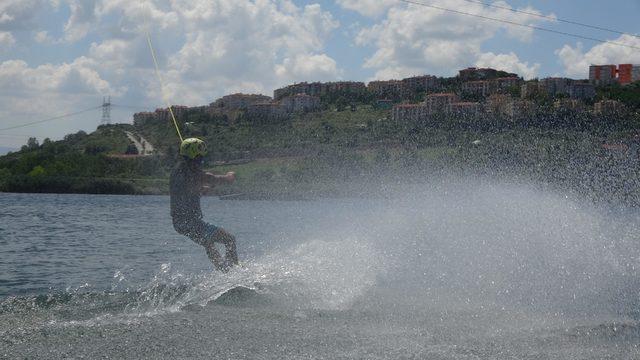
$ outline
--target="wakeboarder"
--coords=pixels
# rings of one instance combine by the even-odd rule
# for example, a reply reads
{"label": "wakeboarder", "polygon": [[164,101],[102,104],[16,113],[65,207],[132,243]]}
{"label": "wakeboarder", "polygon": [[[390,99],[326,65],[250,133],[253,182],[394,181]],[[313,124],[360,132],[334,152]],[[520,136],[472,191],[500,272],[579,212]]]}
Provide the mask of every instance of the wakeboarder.
{"label": "wakeboarder", "polygon": [[[202,140],[195,138],[190,138],[182,141],[179,152],[181,156],[177,165],[171,174],[170,183],[171,214],[174,228],[178,233],[188,237],[198,244],[204,247],[208,256],[215,268],[221,271],[227,271],[232,266],[238,264],[238,260],[235,237],[222,228],[203,221],[200,201],[202,188],[225,183],[233,183],[235,179],[235,172],[229,172],[224,175],[214,175],[203,170],[204,157],[207,153],[206,145]],[[224,259],[215,247],[215,243],[220,243],[224,245],[226,252]]]}

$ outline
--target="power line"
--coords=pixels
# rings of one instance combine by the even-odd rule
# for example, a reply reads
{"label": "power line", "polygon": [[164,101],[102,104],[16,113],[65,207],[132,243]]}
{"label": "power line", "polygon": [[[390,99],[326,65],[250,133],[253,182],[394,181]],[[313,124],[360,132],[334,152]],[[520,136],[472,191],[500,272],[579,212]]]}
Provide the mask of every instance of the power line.
{"label": "power line", "polygon": [[520,10],[506,6],[495,4],[485,2],[477,0],[462,0],[470,3],[474,3],[483,5],[488,7],[507,10],[516,13],[526,14],[527,15],[551,20],[584,27],[618,34],[623,35],[627,35],[635,37],[640,39],[640,36],[633,34],[609,28],[593,25],[588,24],[566,19],[558,18],[551,16],[524,10]]}
{"label": "power line", "polygon": [[111,103],[112,108],[113,107],[122,108],[126,108],[136,110],[146,110],[142,108],[144,107],[139,106],[125,105],[113,103]]}
{"label": "power line", "polygon": [[30,126],[36,124],[42,123],[55,120],[73,116],[103,108],[102,105],[82,110],[53,117],[44,119],[19,125],[17,125],[5,128],[1,128],[0,131],[3,131]]}
{"label": "power line", "polygon": [[32,135],[10,134],[0,134],[0,137],[11,138],[19,138],[32,137],[36,137]]}
{"label": "power line", "polygon": [[[75,112],[64,114],[53,117],[40,120],[23,124],[0,129],[0,131],[10,130],[25,127],[37,124],[47,122],[77,115],[91,111],[99,109],[104,109],[105,104],[102,105],[82,110]],[[131,109],[142,110],[142,108],[128,105],[124,105],[109,103],[111,107],[127,108]],[[4,134],[0,134],[0,136],[6,137],[15,136],[22,136],[27,137],[31,135],[22,135]]]}
{"label": "power line", "polygon": [[541,27],[527,24],[520,23],[508,20],[500,19],[466,12],[423,3],[410,0],[398,0],[398,1],[410,4],[436,9],[443,11],[469,16],[476,17],[481,19],[499,22],[522,27],[530,28],[536,30],[572,37],[591,41],[610,44],[640,50],[640,47],[632,45],[611,41],[575,34]]}

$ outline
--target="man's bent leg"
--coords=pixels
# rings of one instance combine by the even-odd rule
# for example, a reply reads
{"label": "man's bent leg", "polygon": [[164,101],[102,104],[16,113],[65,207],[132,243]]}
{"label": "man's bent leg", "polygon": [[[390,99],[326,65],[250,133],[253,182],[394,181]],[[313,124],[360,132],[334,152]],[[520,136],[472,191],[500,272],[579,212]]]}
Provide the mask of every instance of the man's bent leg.
{"label": "man's bent leg", "polygon": [[236,246],[236,241],[235,237],[222,228],[218,228],[213,235],[213,241],[216,242],[222,243],[225,247],[226,252],[225,256],[225,260],[228,266],[234,265],[238,265],[238,258]]}
{"label": "man's bent leg", "polygon": [[228,267],[218,251],[215,247],[214,241],[210,241],[202,246],[206,247],[205,248],[207,255],[213,264],[216,269],[220,271],[224,271],[228,270]]}
{"label": "man's bent leg", "polygon": [[228,271],[229,266],[225,260],[220,254],[215,245],[215,235],[219,229],[216,225],[209,224],[199,219],[194,221],[192,220],[187,223],[185,221],[185,235],[189,236],[196,243],[204,247],[208,257],[218,271]]}

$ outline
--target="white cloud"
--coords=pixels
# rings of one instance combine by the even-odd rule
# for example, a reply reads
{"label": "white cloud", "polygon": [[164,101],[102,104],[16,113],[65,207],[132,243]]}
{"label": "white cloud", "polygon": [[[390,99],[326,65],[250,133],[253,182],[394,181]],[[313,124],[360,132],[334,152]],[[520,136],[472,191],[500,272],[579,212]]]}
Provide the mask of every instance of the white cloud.
{"label": "white cloud", "polygon": [[0,63],[0,88],[11,89],[9,93],[3,93],[3,98],[12,97],[33,97],[34,93],[42,95],[80,94],[105,94],[114,91],[106,80],[102,79],[94,68],[98,65],[92,60],[84,57],[80,57],[71,63],[64,63],[60,65],[45,64],[35,67],[31,67],[25,62],[21,60],[10,60]]}
{"label": "white cloud", "polygon": [[[115,88],[95,70],[100,66],[95,61],[81,56],[70,63],[63,63],[58,65],[48,64],[31,67],[23,60],[9,60],[0,63],[0,111],[0,118],[5,126],[9,126],[71,112],[90,107],[99,105],[99,100],[103,94],[122,94],[124,90]],[[47,137],[57,137],[79,129],[91,130],[98,122],[98,115],[97,111],[93,114],[87,114],[85,118],[69,119],[62,123],[46,123],[22,131],[42,138]],[[11,144],[17,146],[21,142],[15,138]],[[87,117],[95,119],[88,122]],[[2,139],[6,145],[8,140]]]}
{"label": "white cloud", "polygon": [[324,80],[335,80],[340,76],[342,72],[338,67],[336,61],[330,57],[324,54],[317,55],[301,54],[291,58],[286,58],[282,63],[275,66],[275,72],[277,76],[283,79],[304,79],[309,81]]}
{"label": "white cloud", "polygon": [[[508,25],[421,6],[401,4],[391,7],[383,21],[371,27],[361,30],[355,40],[357,45],[370,45],[376,48],[374,54],[367,59],[364,66],[376,70],[375,78],[383,79],[393,75],[397,77],[428,72],[441,75],[452,74],[458,69],[480,61],[483,54],[481,47],[484,42],[496,36],[499,31],[504,30],[512,38],[525,42],[531,41],[534,29]],[[510,11],[506,9],[497,9],[461,0],[446,0],[435,4],[441,7],[526,24],[535,24],[546,20],[530,15]],[[498,58],[504,62],[513,56],[509,53]],[[536,65],[530,66],[518,66],[528,71],[535,70]],[[503,7],[510,6],[505,2],[500,1],[494,3]],[[529,12],[539,13],[535,9],[525,8]],[[510,65],[514,66],[514,62],[506,62]],[[484,55],[485,62],[489,55]]]}
{"label": "white cloud", "polygon": [[480,54],[475,65],[479,67],[489,67],[518,74],[526,79],[531,79],[536,77],[540,68],[540,64],[537,63],[530,66],[528,62],[522,62],[516,54],[512,52],[508,54],[495,54],[491,52]]}
{"label": "white cloud", "polygon": [[[567,44],[555,52],[564,66],[566,76],[588,78],[588,69],[591,64],[609,64],[632,63],[636,64],[640,63],[640,51],[636,48],[627,47],[609,43],[598,44],[585,53],[582,44],[578,43],[575,48]],[[618,43],[636,47],[640,47],[640,39],[630,35],[623,35],[612,41]]]}
{"label": "white cloud", "polygon": [[44,44],[51,44],[56,42],[56,41],[53,37],[49,35],[48,31],[39,31],[34,34],[34,39],[37,43]]}
{"label": "white cloud", "polygon": [[165,94],[172,103],[198,104],[207,103],[219,96],[232,91],[270,92],[273,88],[287,83],[315,78],[319,80],[334,79],[341,75],[336,62],[323,52],[326,39],[339,25],[330,14],[316,4],[299,7],[286,0],[237,1],[232,3],[224,0],[204,1],[173,0],[169,3],[132,7],[130,1],[117,1],[104,2],[98,9],[98,13],[106,16],[113,12],[124,13],[122,21],[122,33],[137,34],[135,39],[110,40],[92,46],[91,56],[106,64],[107,69],[127,69],[137,83],[133,88],[147,88],[146,99],[159,101],[161,94],[154,76],[149,70],[150,58],[145,42],[140,42],[141,32],[138,24],[144,24],[145,12],[148,19],[153,38],[160,39],[180,33],[183,38],[180,47],[173,53],[166,53],[165,43],[159,40],[155,44],[166,85]]}
{"label": "white cloud", "polygon": [[88,34],[95,19],[95,1],[77,0],[67,0],[71,13],[69,18],[64,27],[65,36],[64,37],[65,41],[72,43],[82,39]]}
{"label": "white cloud", "polygon": [[11,33],[9,32],[4,32],[0,31],[0,52],[1,52],[10,48],[16,43],[15,39]]}
{"label": "white cloud", "polygon": [[44,0],[2,0],[0,3],[0,30],[14,30],[31,28],[35,26],[33,20],[38,11],[44,7],[46,3]]}
{"label": "white cloud", "polygon": [[[70,6],[70,17],[55,28],[33,28],[33,43],[59,43],[62,49],[74,42],[74,47],[85,46],[87,50],[82,55],[57,64],[31,65],[30,61],[17,59],[0,62],[0,119],[12,118],[12,124],[99,105],[103,95],[111,94],[114,102],[149,109],[162,104],[163,95],[154,72],[144,30],[150,31],[158,57],[167,99],[173,104],[195,105],[206,104],[225,94],[235,92],[270,93],[275,87],[302,80],[332,80],[340,78],[342,73],[335,60],[324,52],[326,41],[339,24],[330,13],[317,4],[297,6],[290,0],[158,0],[151,1],[111,0],[92,1],[95,5],[79,0],[63,0],[58,4],[49,0],[10,1],[12,6],[0,0],[0,11],[16,25],[17,9],[28,2],[48,8]],[[96,29],[102,29],[100,40],[87,44],[86,36]],[[71,120],[68,130],[55,128],[61,132],[75,131],[78,125]],[[63,31],[62,39],[53,39],[52,34]],[[130,115],[118,121],[131,120]]]}
{"label": "white cloud", "polygon": [[347,9],[356,11],[364,16],[375,17],[382,15],[388,8],[395,4],[397,4],[397,0],[336,0],[337,3],[344,8]]}

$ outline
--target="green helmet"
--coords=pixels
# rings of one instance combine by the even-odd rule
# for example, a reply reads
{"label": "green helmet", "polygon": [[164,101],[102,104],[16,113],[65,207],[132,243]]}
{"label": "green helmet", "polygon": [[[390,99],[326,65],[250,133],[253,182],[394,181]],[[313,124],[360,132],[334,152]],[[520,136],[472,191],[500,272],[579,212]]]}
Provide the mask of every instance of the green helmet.
{"label": "green helmet", "polygon": [[198,157],[204,157],[207,153],[207,148],[205,142],[197,138],[189,138],[184,140],[183,140],[181,144],[179,153],[183,156],[190,159],[194,159]]}

